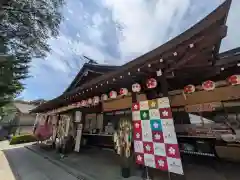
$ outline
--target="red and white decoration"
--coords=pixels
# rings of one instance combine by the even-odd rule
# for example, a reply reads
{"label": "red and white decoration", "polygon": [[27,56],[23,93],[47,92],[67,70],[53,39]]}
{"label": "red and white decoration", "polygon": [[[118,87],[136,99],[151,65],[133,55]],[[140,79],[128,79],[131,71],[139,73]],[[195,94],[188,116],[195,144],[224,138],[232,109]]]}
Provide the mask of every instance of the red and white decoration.
{"label": "red and white decoration", "polygon": [[207,91],[211,91],[214,90],[216,85],[214,84],[216,83],[210,80],[208,80],[202,83],[202,88]]}
{"label": "red and white decoration", "polygon": [[84,107],[88,106],[87,105],[87,101],[86,100],[82,100],[81,102],[81,106]]}
{"label": "red and white decoration", "polygon": [[148,79],[146,84],[147,86],[147,88],[152,89],[157,87],[157,80],[153,78],[149,78],[151,79]]}
{"label": "red and white decoration", "polygon": [[132,105],[133,130],[134,148],[135,153],[136,157],[136,163],[161,170],[183,175],[183,171],[178,144],[171,111],[169,99],[166,97],[147,101],[141,101]]}
{"label": "red and white decoration", "polygon": [[109,95],[111,99],[112,98],[113,99],[117,97],[117,92],[115,91],[111,91]]}
{"label": "red and white decoration", "polygon": [[141,90],[141,85],[137,83],[136,83],[132,85],[132,91],[135,92],[140,92]]}
{"label": "red and white decoration", "polygon": [[92,97],[91,99],[90,97],[87,101],[88,106],[89,105],[92,105],[93,103]]}
{"label": "red and white decoration", "polygon": [[106,94],[102,94],[101,96],[101,100],[104,101],[106,101],[108,99],[108,95]]}
{"label": "red and white decoration", "polygon": [[99,104],[100,100],[99,96],[94,96],[93,99],[93,104],[95,105]]}
{"label": "red and white decoration", "polygon": [[189,94],[195,92],[195,86],[190,84],[190,85],[185,86],[184,88],[184,92],[185,94]]}
{"label": "red and white decoration", "polygon": [[228,82],[232,85],[239,85],[240,83],[240,75],[233,75],[228,78]]}
{"label": "red and white decoration", "polygon": [[121,88],[119,92],[121,96],[122,95],[124,96],[128,94],[128,89],[126,88]]}

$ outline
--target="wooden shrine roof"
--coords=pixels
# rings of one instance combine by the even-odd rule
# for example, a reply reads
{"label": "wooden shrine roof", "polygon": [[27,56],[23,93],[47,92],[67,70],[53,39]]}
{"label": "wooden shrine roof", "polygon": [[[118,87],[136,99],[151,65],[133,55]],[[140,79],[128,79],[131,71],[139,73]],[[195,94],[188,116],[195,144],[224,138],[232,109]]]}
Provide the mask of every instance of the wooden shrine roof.
{"label": "wooden shrine roof", "polygon": [[133,82],[137,82],[147,77],[156,76],[156,71],[160,69],[164,69],[166,73],[170,74],[188,68],[188,69],[212,67],[222,61],[219,57],[219,49],[222,38],[226,37],[227,29],[225,23],[230,8],[231,0],[227,0],[201,21],[189,29],[178,36],[157,48],[141,56],[111,72],[93,79],[87,83],[85,83],[74,89],[65,93],[58,97],[43,104],[35,109],[34,112],[42,112],[46,111],[91,97],[95,95],[101,95],[101,93],[105,93],[117,87],[122,87],[126,84],[132,84]]}
{"label": "wooden shrine roof", "polygon": [[116,70],[119,66],[101,65],[99,64],[85,63],[76,76],[69,86],[65,91],[64,93],[68,92],[80,86],[88,81],[92,80],[92,79],[107,73]]}

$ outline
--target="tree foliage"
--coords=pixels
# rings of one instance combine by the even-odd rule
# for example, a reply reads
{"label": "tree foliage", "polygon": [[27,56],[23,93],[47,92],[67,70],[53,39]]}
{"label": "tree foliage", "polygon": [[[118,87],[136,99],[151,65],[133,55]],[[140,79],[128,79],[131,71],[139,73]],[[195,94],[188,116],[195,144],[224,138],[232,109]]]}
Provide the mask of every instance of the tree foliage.
{"label": "tree foliage", "polygon": [[47,40],[51,37],[56,37],[58,34],[59,26],[62,19],[61,13],[64,0],[1,0],[0,3],[0,107],[7,102],[17,94],[23,90],[22,80],[28,77],[28,72],[29,64],[33,58],[44,58],[50,50]]}

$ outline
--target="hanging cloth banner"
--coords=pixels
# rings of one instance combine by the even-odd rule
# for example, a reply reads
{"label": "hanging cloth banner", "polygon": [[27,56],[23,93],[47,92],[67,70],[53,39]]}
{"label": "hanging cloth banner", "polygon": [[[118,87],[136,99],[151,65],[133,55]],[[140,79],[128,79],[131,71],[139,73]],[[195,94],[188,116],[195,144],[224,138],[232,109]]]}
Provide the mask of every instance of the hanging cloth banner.
{"label": "hanging cloth banner", "polygon": [[169,100],[166,96],[165,98],[161,98],[153,100],[141,101],[137,103],[132,104],[133,133],[134,145],[134,149],[136,157],[136,163],[161,170],[183,175],[183,171],[177,139],[171,110]]}

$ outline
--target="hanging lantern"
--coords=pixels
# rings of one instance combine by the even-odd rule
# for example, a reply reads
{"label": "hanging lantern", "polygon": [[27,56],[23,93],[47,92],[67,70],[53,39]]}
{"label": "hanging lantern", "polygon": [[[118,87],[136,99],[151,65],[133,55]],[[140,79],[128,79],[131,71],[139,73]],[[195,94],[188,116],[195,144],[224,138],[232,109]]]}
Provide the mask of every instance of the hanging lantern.
{"label": "hanging lantern", "polygon": [[81,107],[81,102],[76,103],[79,105],[76,107]]}
{"label": "hanging lantern", "polygon": [[100,99],[99,96],[94,96],[93,99],[93,104],[95,104],[95,105],[99,103]]}
{"label": "hanging lantern", "polygon": [[106,101],[108,99],[108,95],[106,94],[102,94],[101,96],[101,100],[104,101]]}
{"label": "hanging lantern", "polygon": [[116,98],[117,96],[117,92],[115,91],[111,91],[109,95],[111,99],[112,98]]}
{"label": "hanging lantern", "polygon": [[195,86],[190,84],[190,85],[185,86],[184,88],[184,92],[185,94],[189,94],[195,92]]}
{"label": "hanging lantern", "polygon": [[148,79],[146,84],[147,86],[147,88],[152,89],[156,87],[157,85],[157,80],[153,78],[149,78],[151,79]]}
{"label": "hanging lantern", "polygon": [[215,82],[211,81],[212,80],[208,80],[202,83],[202,88],[207,91],[210,91],[215,89]]}
{"label": "hanging lantern", "polygon": [[135,92],[140,92],[141,90],[141,85],[137,83],[136,83],[132,85],[132,91]]}
{"label": "hanging lantern", "polygon": [[87,101],[86,100],[82,100],[81,102],[81,106],[84,107],[87,105]]}
{"label": "hanging lantern", "polygon": [[128,89],[126,88],[121,88],[119,93],[121,94],[119,95],[127,95],[128,93]]}
{"label": "hanging lantern", "polygon": [[88,106],[89,105],[92,105],[93,103],[92,97],[91,99],[90,97],[87,101]]}
{"label": "hanging lantern", "polygon": [[233,75],[228,78],[228,82],[232,85],[239,85],[240,83],[240,75]]}

